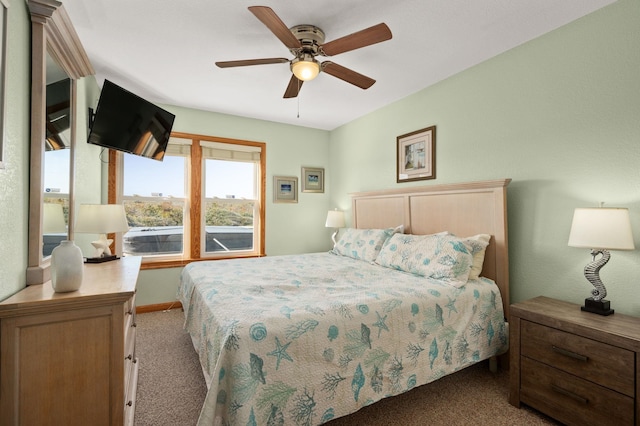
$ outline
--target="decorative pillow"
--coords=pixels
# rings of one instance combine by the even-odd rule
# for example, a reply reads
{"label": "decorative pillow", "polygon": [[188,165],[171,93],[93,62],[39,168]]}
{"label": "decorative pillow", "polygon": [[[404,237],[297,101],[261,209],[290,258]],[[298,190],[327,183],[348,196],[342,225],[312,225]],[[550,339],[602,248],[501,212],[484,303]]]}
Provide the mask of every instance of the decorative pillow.
{"label": "decorative pillow", "polygon": [[459,287],[465,284],[468,280],[473,262],[472,248],[470,243],[464,239],[448,234],[441,233],[433,235],[417,235],[395,234],[386,241],[375,262],[383,266],[443,281],[455,287]]}
{"label": "decorative pillow", "polygon": [[466,238],[472,248],[473,262],[469,277],[470,280],[479,278],[483,266],[485,255],[486,248],[489,244],[491,236],[487,234],[479,234],[474,236]]}
{"label": "decorative pillow", "polygon": [[394,232],[394,228],[382,229],[363,229],[347,228],[343,233],[340,239],[331,251],[335,254],[362,260],[369,262],[373,262],[377,257],[385,242]]}

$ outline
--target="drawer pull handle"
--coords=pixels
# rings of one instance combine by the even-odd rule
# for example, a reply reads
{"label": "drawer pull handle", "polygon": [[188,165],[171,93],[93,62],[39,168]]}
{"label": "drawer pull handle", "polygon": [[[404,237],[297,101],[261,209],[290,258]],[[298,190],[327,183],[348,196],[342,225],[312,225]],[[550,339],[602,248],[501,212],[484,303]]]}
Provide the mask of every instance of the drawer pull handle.
{"label": "drawer pull handle", "polygon": [[570,398],[576,401],[585,405],[589,404],[588,403],[588,399],[587,399],[567,390],[560,387],[554,384],[550,385],[554,391]]}
{"label": "drawer pull handle", "polygon": [[128,401],[126,405],[130,407],[133,405],[132,401]]}
{"label": "drawer pull handle", "polygon": [[588,357],[565,349],[560,348],[554,345],[552,345],[552,350],[563,355],[579,360],[584,362],[588,361]]}

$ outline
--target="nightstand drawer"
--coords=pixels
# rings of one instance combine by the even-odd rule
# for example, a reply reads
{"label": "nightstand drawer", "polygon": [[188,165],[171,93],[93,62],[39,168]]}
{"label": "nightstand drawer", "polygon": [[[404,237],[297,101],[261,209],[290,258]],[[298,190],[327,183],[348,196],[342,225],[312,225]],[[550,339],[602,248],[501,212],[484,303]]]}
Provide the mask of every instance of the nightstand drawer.
{"label": "nightstand drawer", "polygon": [[523,320],[521,324],[521,355],[534,359],[561,370],[632,397],[635,395],[634,387],[635,383],[635,354],[631,351],[549,327]]}
{"label": "nightstand drawer", "polygon": [[521,369],[520,400],[569,425],[601,425],[605,424],[630,425],[634,423],[634,399],[608,389],[528,358],[522,356],[521,363]]}

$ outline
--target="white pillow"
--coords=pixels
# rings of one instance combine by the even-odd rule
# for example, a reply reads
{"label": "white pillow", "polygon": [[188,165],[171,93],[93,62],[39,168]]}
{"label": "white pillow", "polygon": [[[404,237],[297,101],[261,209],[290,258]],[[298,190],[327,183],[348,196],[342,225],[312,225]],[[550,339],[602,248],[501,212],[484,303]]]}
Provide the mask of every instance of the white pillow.
{"label": "white pillow", "polygon": [[485,256],[486,248],[489,244],[491,236],[487,234],[479,234],[474,236],[466,238],[469,241],[472,248],[473,262],[469,276],[469,280],[479,278],[483,265]]}

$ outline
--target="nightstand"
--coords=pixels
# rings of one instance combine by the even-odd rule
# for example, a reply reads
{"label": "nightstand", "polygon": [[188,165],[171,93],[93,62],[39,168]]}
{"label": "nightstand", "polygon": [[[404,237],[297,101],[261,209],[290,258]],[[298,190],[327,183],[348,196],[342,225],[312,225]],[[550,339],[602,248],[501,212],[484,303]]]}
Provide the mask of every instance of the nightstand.
{"label": "nightstand", "polygon": [[603,316],[581,311],[579,305],[542,297],[536,298],[510,306],[510,383],[509,402],[518,408],[522,402],[568,425],[636,425],[640,424],[640,405],[635,402],[640,389],[638,374],[640,370],[640,318],[619,314]]}

